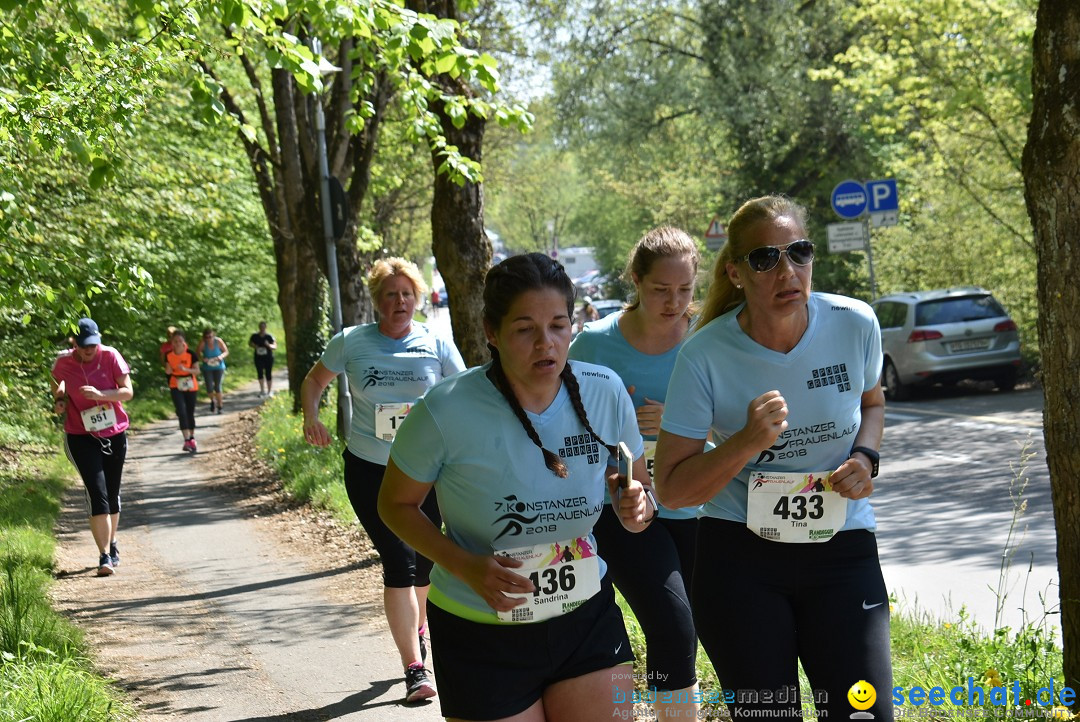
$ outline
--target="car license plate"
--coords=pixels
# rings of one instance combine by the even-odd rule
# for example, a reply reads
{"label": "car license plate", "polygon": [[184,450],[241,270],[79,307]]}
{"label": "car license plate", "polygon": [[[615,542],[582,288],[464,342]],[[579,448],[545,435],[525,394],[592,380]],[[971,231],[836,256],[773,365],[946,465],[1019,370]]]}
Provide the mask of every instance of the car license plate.
{"label": "car license plate", "polygon": [[950,343],[950,349],[952,353],[957,353],[981,350],[985,350],[989,348],[990,344],[990,339],[971,339],[969,340],[958,341]]}

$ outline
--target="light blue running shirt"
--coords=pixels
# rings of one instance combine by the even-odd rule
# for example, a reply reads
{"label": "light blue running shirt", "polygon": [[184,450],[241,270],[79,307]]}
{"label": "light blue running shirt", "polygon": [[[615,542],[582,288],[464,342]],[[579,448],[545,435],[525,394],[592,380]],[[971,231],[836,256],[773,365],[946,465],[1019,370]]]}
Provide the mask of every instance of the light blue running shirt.
{"label": "light blue running shirt", "polygon": [[[634,392],[631,396],[635,409],[646,404],[646,398],[664,403],[669,381],[681,344],[662,354],[646,354],[634,348],[623,335],[617,322],[624,312],[620,311],[584,325],[584,330],[575,337],[569,348],[569,358],[602,365],[611,369],[620,377],[627,388],[634,386]],[[671,519],[695,519],[701,507],[697,506],[674,510],[661,506],[659,513],[661,517]],[[645,440],[655,441],[656,435],[644,435]]]}
{"label": "light blue running shirt", "polygon": [[[745,426],[748,405],[753,399],[773,389],[778,389],[789,406],[788,429],[780,434],[774,445],[748,464],[702,508],[704,516],[746,523],[748,478],[752,472],[806,472],[835,469],[847,459],[861,421],[861,395],[877,385],[883,365],[878,321],[868,303],[834,294],[812,293],[808,304],[809,324],[799,343],[787,355],[760,346],[742,331],[736,317],[743,305],[713,320],[684,343],[671,377],[661,429],[691,439],[703,439],[711,427],[718,445]],[[874,513],[868,499],[848,500],[846,522],[841,530],[876,529]]]}
{"label": "light blue running shirt", "polygon": [[[568,478],[561,479],[545,466],[542,452],[530,439],[504,397],[486,376],[490,363],[451,377],[432,388],[408,414],[394,441],[390,456],[401,471],[417,481],[435,484],[447,536],[465,550],[484,556],[498,551],[583,537],[600,556],[599,569],[601,578],[606,571],[602,549],[597,550],[592,529],[603,508],[607,468],[616,464],[606,448],[592,439],[576,415],[565,383],[550,406],[540,414],[525,412],[546,448],[559,455],[568,468]],[[580,362],[570,364],[580,387],[580,396],[592,428],[605,444],[626,443],[637,459],[644,451],[631,400],[619,378],[606,368]],[[484,600],[462,581],[436,563],[431,573],[430,601],[446,611],[476,622],[503,624]]]}
{"label": "light blue running shirt", "polygon": [[464,370],[465,365],[459,352],[453,343],[433,333],[424,325],[413,321],[410,333],[401,339],[392,339],[379,332],[377,323],[349,327],[334,336],[328,344],[320,360],[327,369],[336,374],[347,373],[352,400],[352,415],[348,446],[349,451],[360,458],[376,464],[386,465],[391,443],[375,436],[375,405],[382,403],[414,402],[436,383],[442,379]]}

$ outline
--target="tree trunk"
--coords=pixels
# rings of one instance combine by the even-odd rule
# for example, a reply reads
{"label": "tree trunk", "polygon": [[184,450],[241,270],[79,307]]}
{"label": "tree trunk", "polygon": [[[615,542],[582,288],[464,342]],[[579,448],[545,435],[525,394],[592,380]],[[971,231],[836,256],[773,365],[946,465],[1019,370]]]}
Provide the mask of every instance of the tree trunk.
{"label": "tree trunk", "polygon": [[[450,312],[455,341],[467,366],[475,366],[486,362],[489,358],[482,317],[483,303],[482,295],[486,273],[491,264],[492,248],[484,227],[483,210],[483,189],[481,184],[468,182],[459,186],[438,170],[443,158],[433,152],[434,181],[431,217],[433,251],[450,299]],[[462,129],[455,128],[445,113],[441,102],[430,106],[439,115],[448,144],[456,146],[466,156],[480,163],[485,123],[484,119],[469,115]]]}
{"label": "tree trunk", "polygon": [[[299,387],[309,368],[318,360],[327,340],[325,332],[329,311],[325,278],[329,271],[321,209],[318,141],[313,102],[322,102],[322,98],[303,96],[290,73],[280,68],[271,72],[272,96],[265,94],[254,66],[241,57],[255,96],[267,148],[238,132],[249,159],[274,246],[279,306],[283,320],[289,383],[294,412],[300,409]],[[349,213],[344,237],[338,242],[336,257],[340,279],[343,325],[348,326],[370,321],[374,310],[363,279],[372,259],[359,251],[356,242],[356,219],[370,184],[370,171],[377,135],[392,90],[381,73],[370,96],[351,104],[352,63],[350,59],[351,41],[345,41],[339,50],[343,70],[336,75],[327,113],[327,150],[332,175],[348,179]],[[375,109],[361,133],[354,137],[346,129],[345,116],[367,100]],[[221,96],[229,112],[243,123],[247,121],[235,95],[225,88]],[[215,76],[208,62],[199,62],[206,74]]]}
{"label": "tree trunk", "polygon": [[[460,186],[450,180],[446,174],[438,172],[444,160],[433,150],[434,185],[431,216],[433,254],[451,300],[450,313],[455,342],[467,366],[475,366],[486,362],[489,358],[482,320],[484,280],[492,259],[492,247],[484,229],[482,184],[468,182]],[[479,163],[482,159],[482,147],[486,121],[469,113],[462,128],[456,128],[445,111],[445,103],[432,101],[429,108],[437,114],[448,145],[457,147],[462,154]],[[406,6],[419,13],[429,13],[441,18],[460,20],[456,0],[407,0]],[[458,78],[440,74],[433,79],[447,95],[472,96],[472,90]]]}
{"label": "tree trunk", "polygon": [[1037,14],[1032,75],[1033,112],[1023,159],[1026,204],[1034,227],[1038,272],[1039,335],[1041,339],[1043,384],[1045,400],[1044,429],[1057,535],[1065,686],[1080,691],[1080,444],[1080,415],[1080,327],[1074,319],[1080,304],[1080,260],[1075,239],[1080,238],[1080,5],[1074,0],[1041,0]]}

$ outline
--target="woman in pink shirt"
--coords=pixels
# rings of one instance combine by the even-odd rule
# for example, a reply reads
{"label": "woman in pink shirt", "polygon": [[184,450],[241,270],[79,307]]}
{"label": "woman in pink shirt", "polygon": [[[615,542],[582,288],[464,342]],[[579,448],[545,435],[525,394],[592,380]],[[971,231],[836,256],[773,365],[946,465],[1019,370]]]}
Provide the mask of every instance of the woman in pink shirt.
{"label": "woman in pink shirt", "polygon": [[97,576],[111,576],[119,564],[119,554],[116,539],[120,508],[120,484],[127,448],[126,435],[129,419],[121,403],[133,397],[129,366],[117,350],[102,344],[98,326],[91,318],[79,319],[75,347],[60,353],[52,369],[52,390],[55,413],[65,415],[65,450],[82,477],[86,489],[91,531],[99,552]]}

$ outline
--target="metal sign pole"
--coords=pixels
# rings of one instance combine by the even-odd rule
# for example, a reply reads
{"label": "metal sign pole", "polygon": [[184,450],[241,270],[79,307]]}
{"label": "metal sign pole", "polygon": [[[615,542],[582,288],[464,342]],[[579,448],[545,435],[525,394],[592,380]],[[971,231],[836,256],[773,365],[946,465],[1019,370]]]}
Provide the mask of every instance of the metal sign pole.
{"label": "metal sign pole", "polygon": [[870,229],[870,221],[868,216],[863,218],[865,241],[865,249],[869,267],[869,274],[871,290],[871,301],[876,300],[877,296],[877,291],[875,275],[872,254],[872,249]]}
{"label": "metal sign pole", "polygon": [[[316,94],[314,98],[318,156],[321,186],[320,191],[324,233],[325,249],[327,258],[328,278],[332,312],[332,329],[335,334],[341,331],[343,326],[343,316],[341,304],[339,279],[333,223],[325,129],[325,119],[320,97]],[[343,372],[338,377],[338,407],[343,426],[339,431],[347,435],[351,427],[351,400],[347,377]],[[311,42],[313,52],[317,55],[321,55],[321,43],[314,37]]]}

